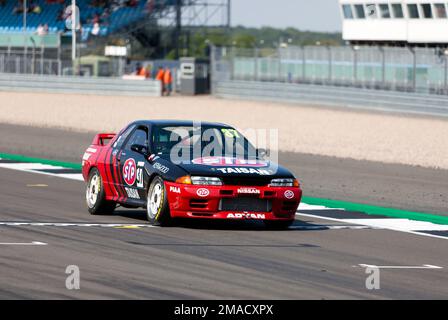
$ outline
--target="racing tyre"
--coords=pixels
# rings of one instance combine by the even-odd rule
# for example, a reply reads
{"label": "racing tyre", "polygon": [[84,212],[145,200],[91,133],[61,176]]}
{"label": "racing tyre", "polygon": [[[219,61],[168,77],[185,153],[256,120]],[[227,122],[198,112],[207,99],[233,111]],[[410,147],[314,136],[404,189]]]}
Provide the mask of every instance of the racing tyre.
{"label": "racing tyre", "polygon": [[164,182],[162,178],[157,175],[153,180],[150,186],[148,191],[147,202],[147,219],[151,225],[155,225],[164,226],[168,226],[172,225],[173,220],[170,215],[166,192]]}
{"label": "racing tyre", "polygon": [[294,220],[287,220],[273,221],[268,220],[264,221],[266,228],[270,230],[285,230],[287,229],[293,224]]}
{"label": "racing tyre", "polygon": [[89,212],[93,215],[103,215],[112,214],[116,206],[117,205],[113,202],[105,200],[105,193],[103,185],[101,176],[97,168],[93,168],[90,173],[89,176],[86,191],[86,201]]}

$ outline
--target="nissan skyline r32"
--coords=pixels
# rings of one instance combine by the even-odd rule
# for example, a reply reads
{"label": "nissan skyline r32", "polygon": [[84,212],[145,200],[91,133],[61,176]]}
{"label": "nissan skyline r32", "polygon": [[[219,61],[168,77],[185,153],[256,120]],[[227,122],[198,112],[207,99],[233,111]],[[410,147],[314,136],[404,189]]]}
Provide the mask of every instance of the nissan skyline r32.
{"label": "nissan skyline r32", "polygon": [[296,211],[301,199],[302,193],[299,183],[292,173],[280,166],[265,159],[266,151],[262,149],[256,149],[239,131],[225,124],[202,122],[198,125],[192,121],[153,120],[133,122],[116,134],[101,133],[96,135],[84,154],[82,162],[82,173],[87,184],[86,191],[86,199],[88,210],[91,214],[111,214],[118,205],[129,208],[146,208],[146,213],[149,223],[164,226],[172,224],[176,218],[229,219],[235,220],[240,219],[263,220],[268,228],[278,229],[287,228],[293,223]]}

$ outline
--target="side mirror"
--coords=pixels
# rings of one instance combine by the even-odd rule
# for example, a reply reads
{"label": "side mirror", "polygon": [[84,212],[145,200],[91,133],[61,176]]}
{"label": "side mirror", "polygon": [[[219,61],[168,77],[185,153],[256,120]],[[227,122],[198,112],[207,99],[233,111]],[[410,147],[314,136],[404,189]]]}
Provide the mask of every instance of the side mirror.
{"label": "side mirror", "polygon": [[143,145],[135,144],[134,143],[131,147],[131,150],[141,154],[145,156],[147,156],[149,152],[147,147]]}
{"label": "side mirror", "polygon": [[257,157],[261,158],[263,159],[269,155],[269,151],[268,150],[263,148],[259,148],[258,150],[257,148]]}

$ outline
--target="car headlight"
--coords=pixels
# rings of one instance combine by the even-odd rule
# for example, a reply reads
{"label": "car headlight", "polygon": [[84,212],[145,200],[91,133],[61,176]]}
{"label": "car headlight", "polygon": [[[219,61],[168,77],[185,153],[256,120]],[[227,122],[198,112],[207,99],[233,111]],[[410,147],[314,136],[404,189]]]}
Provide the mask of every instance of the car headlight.
{"label": "car headlight", "polygon": [[277,179],[272,179],[269,185],[271,187],[299,187],[299,181],[298,183],[297,179],[291,178],[275,178]]}
{"label": "car headlight", "polygon": [[222,185],[222,182],[220,178],[216,177],[210,177],[196,176],[192,176],[191,179],[191,181],[193,185],[213,185],[218,186]]}

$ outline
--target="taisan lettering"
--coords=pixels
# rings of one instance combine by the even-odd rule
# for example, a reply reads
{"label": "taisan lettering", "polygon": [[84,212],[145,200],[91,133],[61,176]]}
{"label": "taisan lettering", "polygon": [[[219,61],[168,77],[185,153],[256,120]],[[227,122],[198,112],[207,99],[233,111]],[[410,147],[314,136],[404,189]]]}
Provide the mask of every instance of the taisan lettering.
{"label": "taisan lettering", "polygon": [[271,173],[270,171],[265,169],[247,168],[237,167],[239,168],[217,168],[217,170],[218,170],[225,174],[237,173],[238,174],[251,174],[266,175],[270,175]]}

